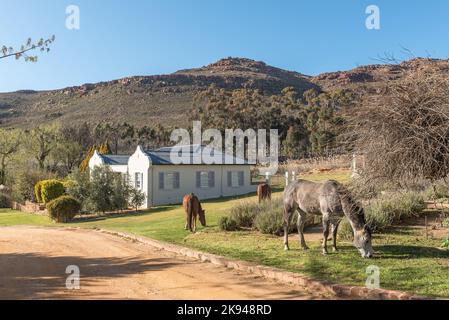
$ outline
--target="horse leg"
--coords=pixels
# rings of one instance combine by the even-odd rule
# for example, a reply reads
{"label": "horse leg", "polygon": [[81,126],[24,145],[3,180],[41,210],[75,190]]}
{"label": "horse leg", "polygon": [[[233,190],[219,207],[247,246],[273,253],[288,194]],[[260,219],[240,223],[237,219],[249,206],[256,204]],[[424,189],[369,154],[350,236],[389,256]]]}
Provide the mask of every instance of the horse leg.
{"label": "horse leg", "polygon": [[327,219],[323,219],[323,242],[322,247],[323,251],[323,255],[327,255],[328,254],[327,247],[327,242],[329,234],[329,224],[330,224],[328,220]]}
{"label": "horse leg", "polygon": [[332,224],[332,228],[333,244],[333,252],[337,252],[338,251],[336,243],[337,235],[339,224],[339,222],[337,222]]}
{"label": "horse leg", "polygon": [[306,213],[299,209],[298,210],[298,215],[297,226],[300,243],[301,248],[305,250],[307,250],[309,249],[306,244],[304,237],[304,228],[307,216]]}
{"label": "horse leg", "polygon": [[197,218],[197,216],[195,213],[193,216],[193,231],[195,234],[196,230]]}
{"label": "horse leg", "polygon": [[289,250],[288,240],[288,236],[289,224],[291,212],[291,207],[287,205],[284,205],[284,250]]}

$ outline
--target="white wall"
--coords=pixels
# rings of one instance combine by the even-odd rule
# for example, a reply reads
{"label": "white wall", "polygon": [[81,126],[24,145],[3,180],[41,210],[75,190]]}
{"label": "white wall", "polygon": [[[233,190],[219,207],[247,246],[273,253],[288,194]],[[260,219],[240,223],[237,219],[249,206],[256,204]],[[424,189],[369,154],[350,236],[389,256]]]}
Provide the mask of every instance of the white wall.
{"label": "white wall", "polygon": [[128,171],[130,182],[133,187],[135,186],[135,179],[136,173],[142,174],[142,182],[141,191],[146,195],[146,200],[142,208],[149,208],[152,204],[151,193],[150,188],[151,190],[151,175],[149,175],[150,161],[148,157],[139,146],[134,154],[129,158],[128,165]]}
{"label": "white wall", "polygon": [[[152,165],[150,159],[139,146],[136,151],[129,159],[128,166],[110,166],[114,172],[129,173],[130,182],[133,187],[135,186],[135,174],[138,173],[142,175],[142,183],[141,190],[147,197],[142,209],[150,208],[152,206],[168,204],[180,204],[184,195],[192,192],[196,194],[200,200],[240,195],[251,193],[256,191],[257,186],[251,184],[250,165]],[[179,189],[163,190],[159,189],[159,172],[179,172]],[[197,188],[196,183],[196,171],[211,171],[215,172],[215,187],[205,188]],[[243,186],[235,187],[228,187],[227,174],[228,171],[244,171],[244,182]],[[89,168],[93,169],[96,166],[105,165],[100,156],[94,154],[89,163]]]}
{"label": "white wall", "polygon": [[[151,174],[153,178],[152,183],[151,197],[153,200],[152,205],[175,204],[181,203],[184,195],[192,192],[196,194],[200,200],[207,199],[217,198],[225,196],[231,196],[247,194],[256,191],[257,186],[251,184],[250,166],[246,165],[152,165],[150,168]],[[163,190],[159,189],[159,172],[179,172],[180,176],[179,189]],[[197,188],[196,183],[196,171],[215,171],[215,186],[210,188]],[[244,185],[237,187],[228,187],[227,182],[227,171],[244,171]]]}

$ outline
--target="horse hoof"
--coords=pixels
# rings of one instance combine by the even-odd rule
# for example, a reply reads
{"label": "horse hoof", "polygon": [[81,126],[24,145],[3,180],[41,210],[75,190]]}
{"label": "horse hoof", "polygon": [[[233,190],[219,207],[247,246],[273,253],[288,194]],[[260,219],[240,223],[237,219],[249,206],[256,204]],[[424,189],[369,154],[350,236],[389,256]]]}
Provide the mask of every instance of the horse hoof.
{"label": "horse hoof", "polygon": [[301,250],[305,250],[306,251],[310,249],[310,248],[306,246],[301,248],[303,249]]}
{"label": "horse hoof", "polygon": [[333,252],[335,253],[339,251],[338,250],[337,248],[333,248]]}
{"label": "horse hoof", "polygon": [[329,254],[326,252],[321,253],[324,255],[322,256],[327,256]]}
{"label": "horse hoof", "polygon": [[285,246],[284,249],[285,251],[289,251],[289,247],[287,246]]}

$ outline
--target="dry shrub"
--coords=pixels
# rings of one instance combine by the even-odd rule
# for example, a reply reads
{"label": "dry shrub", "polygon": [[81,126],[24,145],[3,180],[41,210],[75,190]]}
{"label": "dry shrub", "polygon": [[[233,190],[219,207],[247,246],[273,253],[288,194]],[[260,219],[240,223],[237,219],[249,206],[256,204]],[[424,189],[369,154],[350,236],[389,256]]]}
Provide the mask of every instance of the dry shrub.
{"label": "dry shrub", "polygon": [[416,73],[401,81],[389,83],[387,92],[369,102],[357,112],[349,124],[346,140],[349,144],[350,150],[365,155],[366,166],[361,174],[370,185],[389,183],[394,183],[402,185],[421,179],[429,181],[435,181],[448,176],[449,169],[449,79],[430,74]]}
{"label": "dry shrub", "polygon": [[334,155],[332,156],[320,156],[308,158],[297,160],[290,160],[284,163],[279,166],[279,173],[283,174],[288,171],[289,172],[293,171],[298,173],[302,173],[311,172],[317,170],[327,170],[346,169],[350,169],[352,157],[345,155]]}

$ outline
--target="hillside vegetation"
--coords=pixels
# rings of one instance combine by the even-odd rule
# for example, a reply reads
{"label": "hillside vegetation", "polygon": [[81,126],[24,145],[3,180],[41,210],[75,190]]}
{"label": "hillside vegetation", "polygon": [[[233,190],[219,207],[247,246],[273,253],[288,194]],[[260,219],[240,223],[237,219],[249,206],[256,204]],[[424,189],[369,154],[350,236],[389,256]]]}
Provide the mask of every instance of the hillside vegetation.
{"label": "hillside vegetation", "polygon": [[414,72],[424,69],[437,73],[448,74],[449,64],[448,60],[415,59],[395,65],[376,65],[364,66],[348,71],[327,73],[313,77],[273,67],[261,62],[240,58],[228,58],[200,68],[179,71],[169,75],[139,76],[104,82],[48,91],[39,91],[25,90],[9,93],[0,93],[0,126],[28,128],[34,127],[36,123],[43,124],[58,121],[74,124],[88,121],[94,124],[103,121],[127,122],[138,126],[159,123],[165,126],[186,126],[191,111],[194,107],[194,96],[212,85],[229,90],[245,88],[250,89],[257,89],[267,95],[279,94],[285,87],[292,87],[300,95],[313,88],[318,92],[345,89],[364,99],[381,94],[389,81],[396,81]]}

